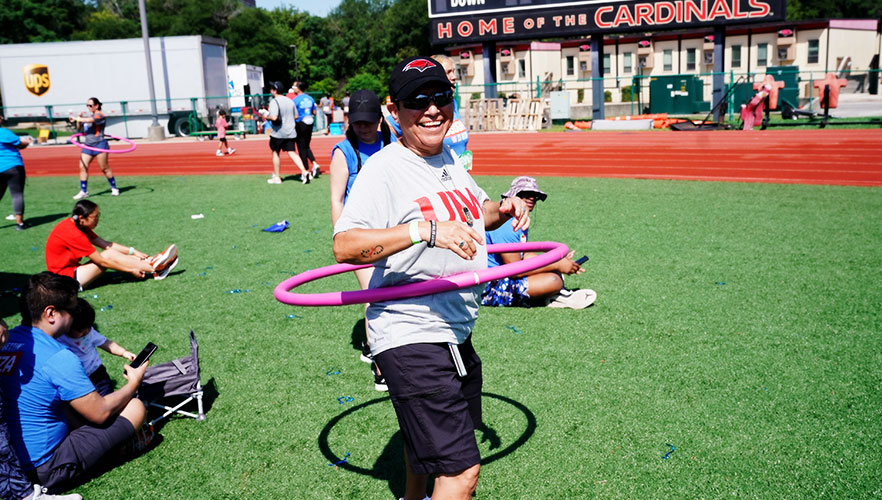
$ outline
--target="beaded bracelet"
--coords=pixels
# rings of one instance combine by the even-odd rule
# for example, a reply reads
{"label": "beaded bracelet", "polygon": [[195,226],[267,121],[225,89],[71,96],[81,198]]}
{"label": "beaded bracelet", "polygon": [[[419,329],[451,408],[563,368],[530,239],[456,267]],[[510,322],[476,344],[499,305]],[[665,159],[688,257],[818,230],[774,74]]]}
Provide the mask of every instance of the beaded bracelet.
{"label": "beaded bracelet", "polygon": [[431,248],[435,246],[436,238],[437,226],[436,221],[432,220],[430,220],[430,238],[427,246]]}

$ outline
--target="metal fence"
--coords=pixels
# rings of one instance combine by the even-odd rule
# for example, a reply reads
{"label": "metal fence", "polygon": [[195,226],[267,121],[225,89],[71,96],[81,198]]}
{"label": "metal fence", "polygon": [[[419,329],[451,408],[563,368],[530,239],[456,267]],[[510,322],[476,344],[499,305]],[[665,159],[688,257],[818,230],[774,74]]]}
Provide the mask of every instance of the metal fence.
{"label": "metal fence", "polygon": [[[565,92],[570,106],[570,119],[591,119],[593,105],[592,92],[595,83],[602,85],[604,97],[604,115],[609,117],[640,114],[651,111],[654,97],[657,103],[685,90],[679,88],[669,89],[667,96],[662,92],[656,92],[651,82],[667,79],[681,82],[684,78],[695,79],[698,89],[691,89],[699,94],[692,99],[699,104],[687,114],[705,113],[718,103],[713,102],[713,79],[716,73],[686,73],[682,74],[644,75],[580,79],[536,80],[532,82],[503,82],[485,85],[458,85],[457,91],[460,104],[465,106],[469,100],[484,99],[489,88],[495,87],[497,95],[503,99],[516,98],[548,98],[552,92]],[[745,93],[749,93],[748,100],[753,94],[753,84],[762,82],[767,74],[772,74],[778,82],[784,79],[787,91],[794,97],[795,102],[788,104],[794,107],[806,106],[817,110],[819,106],[818,89],[814,87],[815,82],[826,79],[827,72],[811,71],[800,71],[794,67],[770,67],[760,72],[738,73],[731,71],[723,74],[727,93],[724,108],[731,119],[745,100]],[[852,70],[838,73],[835,77],[847,80],[847,85],[841,88],[841,95],[856,94],[879,95],[881,70]]]}

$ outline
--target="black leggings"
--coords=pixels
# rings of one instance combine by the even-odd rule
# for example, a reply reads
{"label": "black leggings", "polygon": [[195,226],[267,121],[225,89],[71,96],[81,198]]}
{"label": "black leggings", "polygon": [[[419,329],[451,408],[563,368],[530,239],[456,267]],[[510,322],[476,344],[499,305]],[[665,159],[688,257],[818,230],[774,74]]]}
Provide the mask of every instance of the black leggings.
{"label": "black leggings", "polygon": [[24,211],[24,202],[23,191],[26,177],[24,167],[20,165],[1,172],[0,173],[0,201],[4,196],[8,185],[8,187],[12,197],[13,213],[17,215],[23,215]]}
{"label": "black leggings", "polygon": [[297,150],[305,168],[309,169],[309,164],[307,160],[311,160],[315,164],[315,158],[310,148],[313,125],[308,125],[302,122],[296,122],[295,127],[297,136],[296,139]]}

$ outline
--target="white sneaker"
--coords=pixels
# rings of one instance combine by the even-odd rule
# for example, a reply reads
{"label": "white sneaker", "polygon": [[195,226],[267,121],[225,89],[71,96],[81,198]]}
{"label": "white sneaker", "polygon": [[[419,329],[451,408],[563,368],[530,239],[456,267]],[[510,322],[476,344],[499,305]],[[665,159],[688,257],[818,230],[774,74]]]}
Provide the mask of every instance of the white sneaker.
{"label": "white sneaker", "polygon": [[313,178],[317,177],[321,174],[320,170],[320,166],[316,163],[314,163],[313,166],[311,174]]}
{"label": "white sneaker", "polygon": [[218,157],[220,157],[224,156],[224,152],[223,154],[220,150],[217,150],[215,155]]}
{"label": "white sneaker", "polygon": [[277,176],[274,175],[269,179],[266,181],[270,184],[281,184],[282,182],[281,178]]}
{"label": "white sneaker", "polygon": [[87,191],[83,191],[81,190],[75,195],[73,197],[74,200],[80,200],[89,197],[89,193]]}
{"label": "white sneaker", "polygon": [[583,309],[589,306],[595,302],[597,295],[595,291],[588,289],[568,290],[562,289],[559,293],[551,297],[546,300],[546,306],[552,308],[560,308]]}
{"label": "white sneaker", "polygon": [[301,178],[302,184],[307,184],[309,183],[312,176],[311,175],[308,171],[307,173],[303,174],[301,174]]}
{"label": "white sneaker", "polygon": [[82,496],[78,494],[60,495],[50,495],[46,493],[46,489],[39,485],[34,485],[34,490],[32,498],[34,500],[82,500]]}
{"label": "white sneaker", "polygon": [[117,188],[112,188],[111,191],[111,196],[119,196],[120,194],[120,190]]}
{"label": "white sneaker", "polygon": [[4,219],[9,220],[15,220],[15,216],[14,214],[10,214]]}
{"label": "white sneaker", "polygon": [[168,275],[176,266],[178,262],[177,255],[165,268],[160,271],[155,272],[153,276],[155,280],[161,280],[165,279]]}
{"label": "white sneaker", "polygon": [[230,155],[231,155],[236,152],[236,149],[232,148],[229,148],[227,154]]}
{"label": "white sneaker", "polygon": [[172,244],[164,251],[151,258],[149,262],[154,270],[154,275],[162,271],[171,263],[177,259],[177,252],[176,245]]}

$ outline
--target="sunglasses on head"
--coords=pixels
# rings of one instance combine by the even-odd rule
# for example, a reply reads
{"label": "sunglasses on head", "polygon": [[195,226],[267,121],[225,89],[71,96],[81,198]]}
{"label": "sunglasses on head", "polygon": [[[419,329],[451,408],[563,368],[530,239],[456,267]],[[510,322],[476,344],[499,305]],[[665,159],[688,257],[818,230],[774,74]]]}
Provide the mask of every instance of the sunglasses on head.
{"label": "sunglasses on head", "polygon": [[422,94],[418,94],[409,98],[403,99],[400,101],[404,107],[413,110],[426,110],[429,106],[430,102],[434,103],[436,107],[440,108],[450,104],[453,99],[453,90],[447,90],[442,92],[438,92],[431,95]]}

